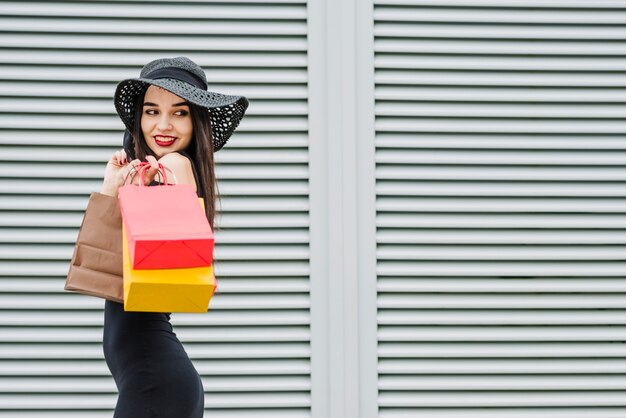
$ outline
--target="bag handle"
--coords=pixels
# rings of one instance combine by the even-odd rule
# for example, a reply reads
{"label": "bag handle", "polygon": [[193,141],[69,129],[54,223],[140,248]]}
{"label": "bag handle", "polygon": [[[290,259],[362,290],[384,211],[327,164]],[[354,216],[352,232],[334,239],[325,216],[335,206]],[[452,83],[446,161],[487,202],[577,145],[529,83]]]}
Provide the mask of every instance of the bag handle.
{"label": "bag handle", "polygon": [[[162,179],[164,184],[166,185],[168,184],[166,170],[171,173],[175,183],[173,184],[178,184],[178,182],[175,173],[169,168],[165,166],[160,163],[158,163],[159,170],[158,173],[160,176],[162,172]],[[144,179],[145,173],[150,166],[151,166],[149,162],[140,162],[138,172],[141,176],[140,187],[144,187]]]}
{"label": "bag handle", "polygon": [[[129,172],[124,180],[125,185],[128,177],[128,174],[133,173],[131,177],[131,182],[137,172],[141,175],[141,180],[139,184],[140,188],[145,186],[144,181],[145,173],[150,166],[152,165],[148,162],[140,162],[138,166],[132,168]],[[158,171],[157,173],[162,180],[165,185],[168,185],[166,170],[170,172],[174,180],[175,184],[178,184],[178,181],[174,172],[170,168],[158,163]]]}

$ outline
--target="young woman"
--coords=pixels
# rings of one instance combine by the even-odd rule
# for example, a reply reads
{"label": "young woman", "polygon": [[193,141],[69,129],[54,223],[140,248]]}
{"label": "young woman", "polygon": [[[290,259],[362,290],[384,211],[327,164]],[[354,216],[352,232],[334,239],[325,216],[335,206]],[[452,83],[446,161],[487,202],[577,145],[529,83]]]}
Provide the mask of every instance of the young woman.
{"label": "young woman", "polygon": [[[247,98],[240,96],[230,96],[207,91],[206,73],[196,64],[186,57],[155,59],[143,68],[139,78],[124,80],[118,84],[115,95],[115,108],[127,129],[124,139],[124,148],[114,153],[107,165],[101,193],[117,196],[117,190],[130,175],[136,185],[141,179],[132,173],[141,160],[151,163],[144,178],[145,185],[158,185],[157,162],[173,171],[178,183],[193,184],[199,196],[204,198],[206,213],[210,224],[213,229],[217,195],[213,153],[222,148],[238,125],[248,105]],[[117,386],[119,394],[114,418],[199,418],[204,416],[204,392],[201,379],[172,328],[169,313],[125,312],[122,304],[106,300],[105,307],[103,346],[105,359]],[[163,213],[164,220],[176,213]]]}

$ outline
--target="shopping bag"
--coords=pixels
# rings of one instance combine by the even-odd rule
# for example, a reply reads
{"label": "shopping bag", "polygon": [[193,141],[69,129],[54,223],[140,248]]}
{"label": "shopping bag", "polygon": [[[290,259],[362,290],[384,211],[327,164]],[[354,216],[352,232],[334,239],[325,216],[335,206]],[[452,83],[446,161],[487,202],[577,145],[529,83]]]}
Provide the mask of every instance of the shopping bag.
{"label": "shopping bag", "polygon": [[64,288],[66,290],[119,302],[123,302],[122,235],[122,222],[118,200],[116,197],[93,192],[90,197],[77,238]]}
{"label": "shopping bag", "polygon": [[[174,268],[206,267],[212,264],[212,257],[214,246],[214,236],[204,210],[201,206],[192,185],[186,184],[168,185],[165,171],[160,164],[165,184],[151,187],[143,187],[143,180],[137,185],[125,185],[120,188],[118,194],[123,221],[128,239],[128,243],[133,269],[151,269]],[[148,164],[143,162],[139,170],[142,179]]]}
{"label": "shopping bag", "polygon": [[132,269],[129,247],[124,226],[122,226],[124,301],[124,311],[156,312],[207,312],[209,304],[217,285],[212,266],[189,268],[163,269]]}

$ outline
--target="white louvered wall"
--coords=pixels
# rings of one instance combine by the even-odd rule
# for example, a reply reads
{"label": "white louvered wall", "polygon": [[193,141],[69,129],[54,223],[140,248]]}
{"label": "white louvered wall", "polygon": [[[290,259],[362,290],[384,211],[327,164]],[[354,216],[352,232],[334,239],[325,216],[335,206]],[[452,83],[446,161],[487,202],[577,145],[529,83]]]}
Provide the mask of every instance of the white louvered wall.
{"label": "white louvered wall", "polygon": [[187,55],[206,69],[211,90],[246,95],[252,103],[238,132],[216,157],[223,216],[217,219],[222,229],[216,233],[216,272],[220,287],[207,315],[173,314],[174,327],[204,380],[208,417],[310,417],[309,283],[308,278],[307,36],[306,0],[240,1],[34,2],[0,1],[0,281],[0,417],[111,417],[117,393],[102,356],[103,301],[62,291],[78,228],[90,193],[99,190],[106,160],[121,146],[122,125],[114,111],[112,97],[117,80],[137,76],[142,65],[157,57]]}
{"label": "white louvered wall", "polygon": [[375,0],[376,160],[377,165],[379,417],[474,418],[622,418],[626,416],[626,193],[625,87],[626,83],[626,3],[617,1]]}

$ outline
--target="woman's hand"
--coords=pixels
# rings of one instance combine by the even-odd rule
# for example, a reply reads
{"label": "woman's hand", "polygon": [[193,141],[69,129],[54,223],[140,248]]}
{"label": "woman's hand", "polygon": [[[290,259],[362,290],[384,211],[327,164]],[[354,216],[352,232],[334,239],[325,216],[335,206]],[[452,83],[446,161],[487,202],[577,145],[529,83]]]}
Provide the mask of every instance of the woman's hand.
{"label": "woman's hand", "polygon": [[[143,183],[146,187],[152,182],[159,172],[158,163],[155,157],[147,154],[146,159],[150,166],[149,168],[144,168],[145,172],[143,176]],[[141,178],[140,174],[135,170],[130,175],[131,179],[130,183],[132,184],[139,185]],[[130,164],[134,164],[135,169],[136,168],[139,166],[140,162],[139,160],[135,160]],[[133,171],[132,167],[130,170]],[[128,180],[125,182],[128,183]]]}
{"label": "woman's hand", "polygon": [[[106,168],[101,193],[113,196],[117,196],[117,192],[118,188],[129,182],[129,176],[132,184],[139,184],[140,178],[137,174],[136,169],[140,165],[140,160],[136,159],[128,163],[126,152],[123,149],[115,152],[108,162]],[[148,185],[152,182],[158,171],[158,164],[156,160],[153,156],[147,156],[146,160],[150,163],[150,167],[146,169],[144,177],[144,185]]]}

